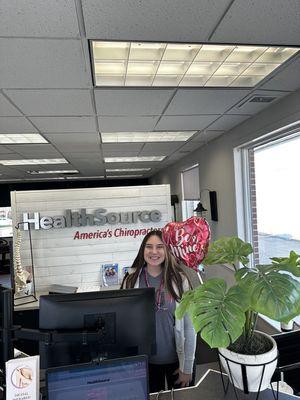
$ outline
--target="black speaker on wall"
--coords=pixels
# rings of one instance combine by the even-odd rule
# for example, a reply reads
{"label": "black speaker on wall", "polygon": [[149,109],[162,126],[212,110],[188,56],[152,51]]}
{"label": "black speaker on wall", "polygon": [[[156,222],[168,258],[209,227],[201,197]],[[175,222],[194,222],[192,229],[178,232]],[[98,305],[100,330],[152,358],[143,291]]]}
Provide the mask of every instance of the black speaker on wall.
{"label": "black speaker on wall", "polygon": [[173,206],[178,203],[179,203],[179,199],[177,195],[171,195],[171,205]]}
{"label": "black speaker on wall", "polygon": [[214,221],[218,221],[218,217],[217,200],[217,195],[216,191],[209,191],[210,202],[211,216],[211,220]]}

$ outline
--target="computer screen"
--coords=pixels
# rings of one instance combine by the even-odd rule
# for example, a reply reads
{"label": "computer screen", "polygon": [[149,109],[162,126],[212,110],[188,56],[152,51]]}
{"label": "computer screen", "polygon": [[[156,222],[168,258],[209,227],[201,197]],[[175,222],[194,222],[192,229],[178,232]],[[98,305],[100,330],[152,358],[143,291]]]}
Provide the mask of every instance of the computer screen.
{"label": "computer screen", "polygon": [[46,375],[46,381],[48,400],[85,400],[89,399],[116,400],[148,400],[148,368],[146,356],[133,357],[103,361],[98,364],[79,364],[75,366],[61,367],[47,370]]}
{"label": "computer screen", "polygon": [[13,321],[13,293],[12,289],[6,288],[0,286],[0,370],[4,370],[5,366],[5,362],[12,358],[13,358],[13,347],[12,334],[11,330]]}
{"label": "computer screen", "polygon": [[[115,358],[143,354],[154,354],[156,350],[155,307],[155,292],[153,288],[133,289],[104,291],[58,295],[40,296],[39,328],[43,331],[50,331],[49,342],[41,341],[39,345],[39,352],[41,359],[41,368],[46,368],[64,365],[88,362],[105,358]],[[75,334],[75,337],[62,336],[55,340],[53,332],[57,334]],[[89,341],[88,335],[97,332],[97,341]]]}

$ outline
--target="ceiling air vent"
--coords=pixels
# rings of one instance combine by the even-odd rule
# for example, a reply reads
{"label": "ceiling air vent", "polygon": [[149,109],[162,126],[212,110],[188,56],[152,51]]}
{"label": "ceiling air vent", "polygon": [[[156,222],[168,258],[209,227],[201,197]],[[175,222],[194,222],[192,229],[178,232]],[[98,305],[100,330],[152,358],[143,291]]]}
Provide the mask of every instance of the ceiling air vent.
{"label": "ceiling air vent", "polygon": [[276,97],[266,96],[256,96],[252,97],[249,101],[249,102],[254,103],[269,103],[276,99]]}
{"label": "ceiling air vent", "polygon": [[241,102],[237,107],[239,109],[245,106],[246,104],[251,103],[259,103],[263,104],[265,103],[269,103],[275,100],[278,97],[263,95],[255,95]]}

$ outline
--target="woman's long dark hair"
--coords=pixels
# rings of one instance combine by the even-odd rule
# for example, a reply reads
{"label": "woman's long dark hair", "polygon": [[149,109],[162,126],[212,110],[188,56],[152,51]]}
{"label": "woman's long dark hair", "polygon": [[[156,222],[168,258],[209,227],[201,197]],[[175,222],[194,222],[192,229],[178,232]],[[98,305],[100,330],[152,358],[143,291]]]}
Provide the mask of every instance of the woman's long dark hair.
{"label": "woman's long dark hair", "polygon": [[[175,301],[179,301],[183,294],[183,282],[182,275],[187,276],[186,275],[174,257],[165,245],[165,259],[162,265],[164,276],[165,287],[174,299]],[[138,278],[141,271],[145,265],[144,254],[145,247],[148,240],[151,236],[157,236],[162,242],[162,232],[159,230],[152,230],[144,237],[137,255],[131,267],[134,271],[133,273],[128,275],[124,280],[121,287],[129,288],[133,288]],[[178,295],[175,291],[173,287],[173,283],[178,290]]]}

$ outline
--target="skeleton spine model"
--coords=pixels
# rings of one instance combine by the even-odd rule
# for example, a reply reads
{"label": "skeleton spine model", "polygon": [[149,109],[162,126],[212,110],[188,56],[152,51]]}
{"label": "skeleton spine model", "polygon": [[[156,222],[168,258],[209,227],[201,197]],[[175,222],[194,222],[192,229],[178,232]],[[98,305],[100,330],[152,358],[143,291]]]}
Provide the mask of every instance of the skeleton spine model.
{"label": "skeleton spine model", "polygon": [[16,228],[16,238],[14,248],[14,263],[15,285],[15,292],[17,293],[21,291],[26,288],[26,283],[27,273],[28,272],[23,270],[21,262],[21,256],[20,252],[22,236],[20,228]]}

